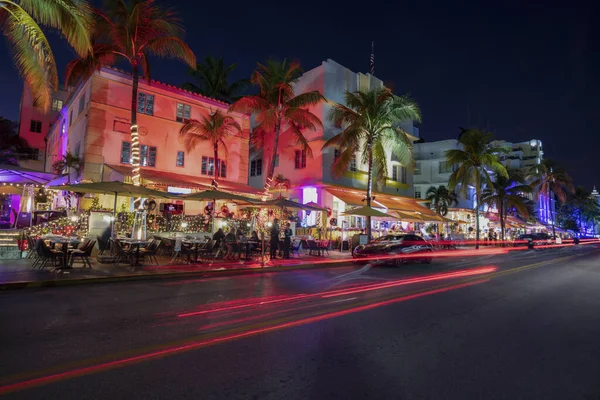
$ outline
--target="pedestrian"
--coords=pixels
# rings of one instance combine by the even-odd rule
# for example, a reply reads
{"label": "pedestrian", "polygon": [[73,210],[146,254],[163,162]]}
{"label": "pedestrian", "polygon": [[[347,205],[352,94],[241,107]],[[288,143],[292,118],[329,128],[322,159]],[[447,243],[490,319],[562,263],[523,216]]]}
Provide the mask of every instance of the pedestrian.
{"label": "pedestrian", "polygon": [[279,221],[276,217],[276,219],[274,219],[273,224],[270,231],[270,258],[272,259],[276,259],[277,252],[279,243]]}
{"label": "pedestrian", "polygon": [[286,259],[290,259],[290,250],[292,233],[291,224],[288,222],[284,231],[284,235],[283,250],[284,256],[282,256]]}

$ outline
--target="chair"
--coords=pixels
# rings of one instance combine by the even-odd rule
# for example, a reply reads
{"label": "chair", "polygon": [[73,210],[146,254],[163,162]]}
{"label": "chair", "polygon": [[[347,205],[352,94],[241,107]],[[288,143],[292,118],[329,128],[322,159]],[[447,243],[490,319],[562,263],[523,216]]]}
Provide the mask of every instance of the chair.
{"label": "chair", "polygon": [[[329,256],[329,241],[325,241],[327,242],[319,242],[318,244],[319,250],[324,254],[326,251],[328,256]],[[327,243],[325,245],[321,244],[323,243]]]}
{"label": "chair", "polygon": [[300,256],[300,255],[299,251],[301,247],[301,241],[297,239],[296,239],[292,241],[290,247],[290,253],[292,256],[295,252],[299,258]]}
{"label": "chair", "polygon": [[105,252],[103,251],[109,250],[110,248],[110,240],[108,239],[104,239],[100,236],[97,236],[96,240],[97,240],[99,252],[98,254],[101,255]]}
{"label": "chair", "polygon": [[94,247],[97,241],[89,241],[89,240],[78,249],[74,249],[70,251],[71,254],[69,267],[72,267],[75,261],[75,259],[80,258],[82,263],[85,268],[86,264],[92,270],[92,266],[89,258]]}
{"label": "chair", "polygon": [[148,257],[151,261],[153,258],[157,266],[158,265],[159,265],[157,257],[157,253],[161,243],[161,240],[153,239],[148,245],[146,248],[141,250],[140,253],[143,257]]}
{"label": "chair", "polygon": [[125,250],[118,240],[113,240],[113,246],[114,264],[118,264],[125,260],[130,264],[133,254],[133,245],[126,249]]}
{"label": "chair", "polygon": [[171,256],[175,256],[175,248],[176,242],[174,239],[170,238],[162,237],[161,239],[160,250],[160,254],[163,255]]}
{"label": "chair", "polygon": [[321,250],[320,248],[314,240],[308,240],[307,242],[310,256],[311,255],[314,255],[314,252],[316,252],[316,255],[320,256],[321,254]]}
{"label": "chair", "polygon": [[40,263],[39,267],[41,271],[48,263],[48,262],[52,262],[54,268],[57,268],[62,262],[63,253],[60,251],[52,249],[42,240],[39,240],[40,258],[41,263]]}
{"label": "chair", "polygon": [[201,259],[207,259],[213,256],[213,252],[216,247],[217,241],[212,239],[206,243],[202,248],[198,250],[198,255],[199,255]]}
{"label": "chair", "polygon": [[301,248],[304,250],[305,254],[309,251],[309,245],[306,239],[302,239],[301,242]]}

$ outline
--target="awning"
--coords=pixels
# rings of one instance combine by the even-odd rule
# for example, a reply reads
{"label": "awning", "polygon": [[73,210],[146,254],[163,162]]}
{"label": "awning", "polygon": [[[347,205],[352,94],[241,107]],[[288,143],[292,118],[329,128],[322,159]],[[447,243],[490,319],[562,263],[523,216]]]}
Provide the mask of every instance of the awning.
{"label": "awning", "polygon": [[50,173],[33,170],[17,166],[0,164],[0,184],[37,184],[35,185],[45,184],[56,176],[52,173]]}
{"label": "awning", "polygon": [[[140,172],[141,177],[146,183],[150,183],[155,186],[179,186],[195,188],[201,190],[208,190],[213,189],[212,185],[213,177],[202,177],[180,174],[157,170],[153,168],[141,167]],[[256,195],[260,195],[260,189],[255,188],[241,183],[228,181],[225,179],[219,179],[219,190],[235,192]],[[132,173],[132,166],[120,165],[106,164],[106,166],[115,171],[124,177],[131,177]]]}
{"label": "awning", "polygon": [[[390,210],[405,212],[419,212],[426,221],[428,217],[435,218],[436,214],[431,210],[419,204],[417,199],[407,197],[397,196],[376,192],[372,192],[375,199],[372,203],[372,207],[384,207]],[[355,206],[362,206],[366,205],[363,200],[366,196],[366,192],[363,190],[330,185],[324,185],[325,190],[348,205]]]}

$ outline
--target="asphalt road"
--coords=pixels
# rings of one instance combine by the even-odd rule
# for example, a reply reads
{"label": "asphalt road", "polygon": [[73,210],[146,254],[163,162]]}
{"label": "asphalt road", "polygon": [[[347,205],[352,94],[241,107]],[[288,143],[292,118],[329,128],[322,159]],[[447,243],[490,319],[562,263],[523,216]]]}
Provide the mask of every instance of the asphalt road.
{"label": "asphalt road", "polygon": [[358,399],[600,399],[600,249],[589,245],[457,259],[399,267],[348,267],[233,277],[77,286],[0,293],[0,398],[15,399]]}

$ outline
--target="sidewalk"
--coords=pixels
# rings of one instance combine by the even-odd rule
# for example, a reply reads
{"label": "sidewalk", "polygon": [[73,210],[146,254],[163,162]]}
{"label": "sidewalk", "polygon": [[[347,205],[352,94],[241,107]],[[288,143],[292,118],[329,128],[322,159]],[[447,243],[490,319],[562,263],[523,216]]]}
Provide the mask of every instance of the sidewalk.
{"label": "sidewalk", "polygon": [[164,278],[178,278],[192,276],[215,276],[284,271],[296,269],[341,266],[345,265],[351,258],[350,252],[331,251],[327,256],[313,256],[303,255],[286,260],[278,259],[267,263],[263,268],[260,264],[260,260],[255,260],[248,262],[217,260],[213,263],[187,264],[169,265],[167,259],[163,260],[159,258],[159,262],[164,261],[166,265],[144,265],[135,269],[125,264],[116,265],[99,263],[92,258],[92,269],[82,268],[80,264],[76,264],[74,268],[62,271],[55,271],[49,267],[42,270],[32,269],[30,260],[25,259],[15,260],[0,260],[0,290],[62,286],[77,284],[98,283]]}

